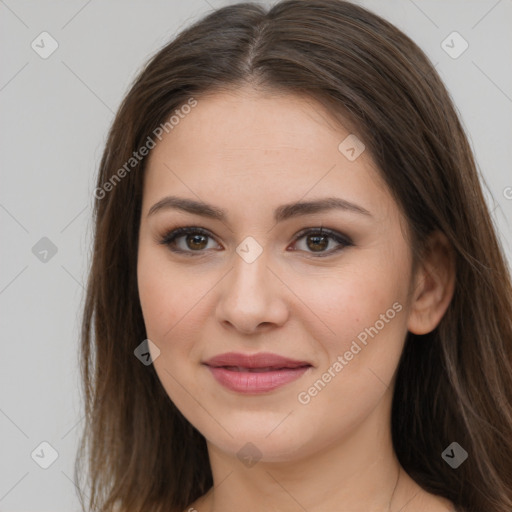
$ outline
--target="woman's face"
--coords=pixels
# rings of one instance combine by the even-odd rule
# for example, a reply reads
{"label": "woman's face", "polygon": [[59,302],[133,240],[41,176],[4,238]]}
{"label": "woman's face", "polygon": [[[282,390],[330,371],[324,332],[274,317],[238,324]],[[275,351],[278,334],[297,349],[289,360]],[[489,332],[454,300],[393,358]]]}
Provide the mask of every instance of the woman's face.
{"label": "woman's face", "polygon": [[[138,257],[138,287],[148,339],[161,351],[153,351],[155,369],[168,395],[186,417],[219,453],[273,461],[293,460],[339,444],[355,434],[374,432],[388,422],[394,376],[408,328],[408,293],[411,281],[411,251],[404,237],[399,208],[379,178],[367,151],[356,145],[349,131],[328,121],[328,114],[314,101],[292,95],[263,95],[250,89],[198,98],[197,105],[152,149],[145,174]],[[200,229],[167,239],[168,244],[160,243],[173,229],[185,227]],[[171,195],[172,201],[152,207]]]}

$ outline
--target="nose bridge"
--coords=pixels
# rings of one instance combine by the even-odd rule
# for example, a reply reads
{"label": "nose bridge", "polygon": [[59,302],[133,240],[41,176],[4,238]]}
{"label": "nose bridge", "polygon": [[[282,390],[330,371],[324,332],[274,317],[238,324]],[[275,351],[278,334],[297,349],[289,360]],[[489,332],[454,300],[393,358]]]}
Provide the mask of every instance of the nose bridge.
{"label": "nose bridge", "polygon": [[268,274],[270,273],[267,267],[268,263],[268,251],[263,248],[253,237],[248,237],[238,245],[236,249],[236,254],[234,258],[234,268],[232,274],[232,286],[241,293],[251,292],[255,294],[265,294],[265,289],[269,284]]}
{"label": "nose bridge", "polygon": [[223,322],[227,321],[235,327],[244,332],[252,332],[258,325],[271,323],[280,324],[285,320],[287,310],[282,297],[280,295],[280,287],[276,285],[275,278],[268,267],[272,265],[269,259],[270,253],[254,240],[245,239],[237,248],[233,263],[233,268],[222,289],[217,310],[219,320]]}

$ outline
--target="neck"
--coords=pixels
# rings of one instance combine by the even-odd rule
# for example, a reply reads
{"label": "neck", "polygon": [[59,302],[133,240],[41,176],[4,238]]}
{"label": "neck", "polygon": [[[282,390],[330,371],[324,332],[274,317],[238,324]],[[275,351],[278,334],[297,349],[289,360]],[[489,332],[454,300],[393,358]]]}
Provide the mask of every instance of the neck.
{"label": "neck", "polygon": [[[283,461],[258,461],[253,467],[246,467],[234,456],[220,450],[212,444],[208,446],[214,482],[214,486],[201,502],[203,506],[197,511],[226,512],[243,510],[249,512],[265,510],[322,512],[327,510],[387,512],[400,509],[408,499],[402,483],[412,483],[400,467],[392,446],[390,423],[390,400],[383,399],[378,406],[362,423],[357,425],[341,439],[326,440],[322,449]],[[381,408],[387,409],[386,415]]]}

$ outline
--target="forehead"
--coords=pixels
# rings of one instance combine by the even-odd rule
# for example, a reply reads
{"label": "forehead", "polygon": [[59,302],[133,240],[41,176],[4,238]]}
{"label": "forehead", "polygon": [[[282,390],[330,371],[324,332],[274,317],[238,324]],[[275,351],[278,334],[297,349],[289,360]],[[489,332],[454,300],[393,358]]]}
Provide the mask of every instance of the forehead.
{"label": "forehead", "polygon": [[[238,149],[251,150],[276,150],[290,148],[295,151],[326,150],[329,145],[350,133],[347,128],[334,120],[320,103],[308,96],[279,92],[269,93],[246,87],[234,90],[203,95],[197,99],[197,105],[181,118],[178,124],[172,130],[172,136],[166,137],[170,144],[180,145],[184,144],[183,150],[192,150],[190,142],[191,137],[202,143],[202,151]],[[326,134],[330,135],[326,141]]]}
{"label": "forehead", "polygon": [[[321,104],[309,97],[292,94],[271,94],[245,88],[234,91],[217,93],[197,97],[197,105],[180,118],[179,122],[167,133],[151,152],[145,174],[144,196],[153,202],[167,193],[178,193],[194,199],[200,197],[225,203],[234,198],[248,206],[255,202],[280,204],[287,201],[296,201],[308,194],[309,198],[331,195],[342,195],[369,204],[379,196],[382,202],[389,200],[371,157],[364,151],[352,162],[340,150],[340,143],[354,136],[347,127],[334,120]],[[145,210],[151,206],[146,203]]]}

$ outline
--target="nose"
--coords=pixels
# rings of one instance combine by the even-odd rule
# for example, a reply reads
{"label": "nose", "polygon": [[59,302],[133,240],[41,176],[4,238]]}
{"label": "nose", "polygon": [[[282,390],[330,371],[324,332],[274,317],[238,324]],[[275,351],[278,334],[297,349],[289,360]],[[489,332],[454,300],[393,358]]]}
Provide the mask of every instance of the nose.
{"label": "nose", "polygon": [[244,334],[250,334],[269,331],[267,330],[282,326],[287,320],[289,312],[285,298],[286,289],[281,280],[276,277],[275,270],[269,268],[265,250],[258,258],[250,263],[237,255],[234,258],[234,267],[222,282],[219,299],[216,310],[217,320],[226,327]]}

